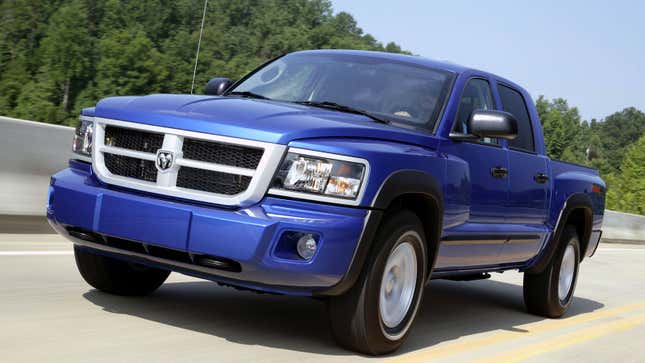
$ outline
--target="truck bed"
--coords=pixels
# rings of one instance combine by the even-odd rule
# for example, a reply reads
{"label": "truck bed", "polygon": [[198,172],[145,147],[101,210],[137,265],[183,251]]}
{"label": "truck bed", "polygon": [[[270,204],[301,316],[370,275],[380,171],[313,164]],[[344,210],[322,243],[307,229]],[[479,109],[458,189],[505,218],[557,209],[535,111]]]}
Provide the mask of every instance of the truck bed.
{"label": "truck bed", "polygon": [[555,159],[552,159],[552,163],[553,171],[555,176],[564,172],[574,171],[591,174],[597,176],[599,175],[597,170],[593,168],[583,165],[571,162],[564,161]]}

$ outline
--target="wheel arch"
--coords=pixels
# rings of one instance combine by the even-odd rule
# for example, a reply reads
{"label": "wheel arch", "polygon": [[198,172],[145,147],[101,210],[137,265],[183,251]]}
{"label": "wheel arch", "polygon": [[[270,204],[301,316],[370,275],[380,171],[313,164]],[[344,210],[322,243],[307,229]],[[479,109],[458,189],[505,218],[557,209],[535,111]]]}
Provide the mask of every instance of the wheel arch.
{"label": "wheel arch", "polygon": [[533,274],[542,272],[549,263],[562,243],[560,240],[563,233],[567,226],[572,226],[576,229],[580,244],[580,262],[584,259],[585,252],[591,236],[593,221],[593,208],[591,199],[586,193],[574,193],[568,197],[564,203],[550,239],[548,241],[543,251],[530,267],[525,271]]}
{"label": "wheel arch", "polygon": [[332,287],[318,293],[317,295],[340,295],[353,286],[363,269],[366,260],[374,247],[374,241],[380,225],[387,216],[402,208],[407,209],[416,214],[422,222],[428,249],[428,278],[432,271],[437,257],[443,218],[443,194],[440,184],[436,178],[430,174],[415,170],[401,170],[390,175],[385,179],[371,204],[371,209],[353,259],[348,271],[340,282]]}
{"label": "wheel arch", "polygon": [[441,233],[441,219],[440,208],[434,199],[422,193],[406,193],[396,197],[385,210],[384,218],[396,213],[401,210],[406,210],[411,212],[417,216],[421,222],[422,227],[426,241],[425,241],[428,253],[428,279],[435,263],[438,252],[439,242],[439,237]]}
{"label": "wheel arch", "polygon": [[580,244],[580,262],[584,259],[591,235],[593,222],[593,213],[591,207],[579,207],[571,211],[565,223],[565,226],[573,226],[576,230]]}
{"label": "wheel arch", "polygon": [[374,207],[385,211],[385,215],[404,209],[413,212],[421,221],[425,236],[428,252],[428,279],[432,272],[438,253],[443,221],[443,195],[441,185],[433,175],[416,170],[404,170],[391,174],[383,184],[373,203]]}

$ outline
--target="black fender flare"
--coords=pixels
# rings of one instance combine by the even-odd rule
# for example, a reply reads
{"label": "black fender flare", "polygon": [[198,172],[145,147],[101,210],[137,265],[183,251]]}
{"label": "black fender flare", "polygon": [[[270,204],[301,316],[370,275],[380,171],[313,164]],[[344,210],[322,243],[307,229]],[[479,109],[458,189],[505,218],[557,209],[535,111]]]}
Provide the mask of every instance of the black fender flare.
{"label": "black fender flare", "polygon": [[384,210],[389,207],[393,200],[402,195],[409,194],[422,194],[435,200],[438,206],[443,210],[443,195],[441,185],[433,175],[423,172],[415,170],[402,170],[391,174],[385,180],[377,194],[372,204],[373,208]]}
{"label": "black fender flare", "polygon": [[406,194],[421,194],[434,201],[436,210],[435,220],[423,222],[434,223],[439,228],[434,228],[435,234],[431,236],[426,236],[427,241],[433,241],[428,245],[435,246],[435,251],[428,251],[432,255],[431,267],[434,267],[439,247],[439,238],[442,230],[443,212],[443,195],[441,185],[433,175],[415,170],[402,170],[391,174],[385,179],[371,204],[362,234],[357,245],[352,261],[348,270],[341,280],[334,286],[318,291],[314,295],[333,296],[341,295],[353,286],[362,272],[374,243],[375,237],[382,220],[386,214],[387,210],[395,199]]}
{"label": "black fender flare", "polygon": [[564,203],[555,226],[554,232],[539,256],[525,272],[533,274],[541,273],[546,268],[558,249],[562,245],[559,241],[570,217],[574,211],[582,209],[585,215],[585,229],[580,237],[581,250],[590,238],[592,226],[593,205],[590,197],[584,193],[574,193],[569,196]]}

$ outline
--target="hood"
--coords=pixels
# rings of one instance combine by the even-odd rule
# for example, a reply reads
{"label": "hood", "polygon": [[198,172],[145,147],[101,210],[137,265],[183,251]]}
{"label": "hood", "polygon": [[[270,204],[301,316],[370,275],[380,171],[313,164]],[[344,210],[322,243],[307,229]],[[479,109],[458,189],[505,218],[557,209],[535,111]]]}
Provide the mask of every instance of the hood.
{"label": "hood", "polygon": [[280,144],[287,144],[294,140],[334,137],[374,138],[435,147],[437,141],[427,133],[377,123],[365,116],[282,102],[235,97],[224,97],[159,94],[139,97],[114,97],[101,100],[94,110],[94,116],[99,117],[233,137]]}

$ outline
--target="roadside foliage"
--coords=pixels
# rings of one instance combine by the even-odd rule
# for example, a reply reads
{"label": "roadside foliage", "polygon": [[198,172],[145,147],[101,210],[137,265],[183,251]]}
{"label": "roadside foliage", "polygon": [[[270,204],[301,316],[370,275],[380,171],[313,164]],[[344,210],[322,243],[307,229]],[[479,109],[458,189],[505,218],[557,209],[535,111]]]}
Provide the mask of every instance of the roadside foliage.
{"label": "roadside foliage", "polygon": [[[107,0],[25,0],[0,2],[0,90],[0,114],[58,124],[73,124],[81,108],[94,105],[97,100],[107,96],[158,93],[190,93],[196,49],[204,1],[188,0]],[[337,48],[403,52],[396,43],[383,44],[361,30],[352,15],[342,12],[334,15],[329,0],[209,0],[197,73],[196,92],[201,93],[204,85],[211,77],[218,76],[237,79],[269,59],[288,52],[304,49]]]}
{"label": "roadside foliage", "polygon": [[568,105],[566,100],[560,98],[549,101],[540,96],[535,103],[543,126],[548,157],[585,165],[598,169],[607,184],[607,209],[645,215],[645,113],[631,107],[610,115],[601,121],[593,119],[589,122],[582,120],[577,109]]}

